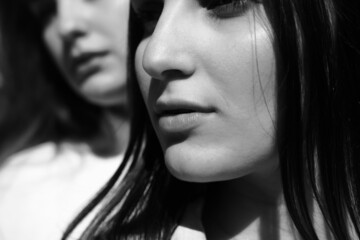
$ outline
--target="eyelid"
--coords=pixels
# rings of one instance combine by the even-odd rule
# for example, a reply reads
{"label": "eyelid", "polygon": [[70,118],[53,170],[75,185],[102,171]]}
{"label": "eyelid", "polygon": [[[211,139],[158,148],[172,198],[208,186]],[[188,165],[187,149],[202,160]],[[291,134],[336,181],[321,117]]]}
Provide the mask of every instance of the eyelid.
{"label": "eyelid", "polygon": [[204,3],[204,7],[208,9],[209,10],[210,10],[219,6],[223,5],[232,4],[236,1],[238,0],[205,0],[206,3]]}
{"label": "eyelid", "polygon": [[243,15],[249,8],[252,2],[252,0],[212,0],[205,6],[204,7],[209,11],[212,16],[212,17],[217,18],[223,19],[235,17]]}

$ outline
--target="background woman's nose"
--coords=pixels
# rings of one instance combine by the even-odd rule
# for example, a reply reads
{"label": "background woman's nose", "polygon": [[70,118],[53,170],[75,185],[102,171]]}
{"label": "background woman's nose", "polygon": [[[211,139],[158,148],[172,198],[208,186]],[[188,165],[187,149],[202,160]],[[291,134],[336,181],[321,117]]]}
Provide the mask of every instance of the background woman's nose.
{"label": "background woman's nose", "polygon": [[86,21],[84,9],[82,6],[78,6],[79,4],[77,0],[59,0],[57,8],[57,18],[58,30],[61,37],[67,40],[71,40],[86,33]]}

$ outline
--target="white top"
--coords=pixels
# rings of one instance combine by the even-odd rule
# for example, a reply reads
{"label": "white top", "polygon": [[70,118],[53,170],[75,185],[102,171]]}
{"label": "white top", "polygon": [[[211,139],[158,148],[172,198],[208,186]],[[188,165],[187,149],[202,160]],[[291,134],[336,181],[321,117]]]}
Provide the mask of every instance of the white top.
{"label": "white top", "polygon": [[65,143],[58,146],[53,143],[45,143],[16,154],[0,170],[0,240],[45,240],[60,239],[64,230],[68,224],[96,192],[100,189],[116,170],[123,158],[123,155],[109,158],[102,158],[93,154],[86,145]]}

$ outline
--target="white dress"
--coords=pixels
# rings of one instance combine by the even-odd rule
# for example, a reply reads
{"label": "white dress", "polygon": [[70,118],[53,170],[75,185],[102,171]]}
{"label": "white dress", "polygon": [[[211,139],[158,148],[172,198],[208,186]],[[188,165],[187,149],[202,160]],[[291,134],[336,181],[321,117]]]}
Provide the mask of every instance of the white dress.
{"label": "white dress", "polygon": [[45,143],[21,152],[11,157],[5,166],[0,169],[0,240],[45,240],[60,239],[64,230],[76,214],[113,174],[123,159],[122,155],[109,158],[102,158],[93,154],[86,145],[65,143],[58,146],[53,143]]}

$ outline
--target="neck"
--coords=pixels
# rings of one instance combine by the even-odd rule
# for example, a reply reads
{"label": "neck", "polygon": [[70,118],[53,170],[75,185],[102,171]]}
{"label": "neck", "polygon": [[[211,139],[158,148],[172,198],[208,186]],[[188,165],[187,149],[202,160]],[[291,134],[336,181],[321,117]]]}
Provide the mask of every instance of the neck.
{"label": "neck", "polygon": [[[203,210],[202,218],[206,236],[210,240],[216,239],[227,240],[233,239],[266,240],[297,240],[301,239],[290,217],[284,200],[280,173],[280,169],[274,169],[269,171],[246,176],[238,179],[210,184]],[[328,240],[332,239],[325,223],[324,218],[318,206],[309,191],[308,203],[313,219],[313,223],[320,240]]]}
{"label": "neck", "polygon": [[115,140],[117,148],[117,152],[120,153],[124,153],[127,147],[129,141],[130,129],[130,123],[128,114],[118,115],[114,113],[110,112],[107,113],[107,118],[108,118],[111,125],[112,129],[115,133]]}
{"label": "neck", "polygon": [[91,147],[96,154],[101,156],[108,157],[123,154],[127,147],[129,139],[130,131],[130,127],[129,116],[126,112],[110,111],[105,112],[104,125],[105,127],[103,137],[101,137],[94,139],[89,143]]}
{"label": "neck", "polygon": [[285,203],[283,199],[279,169],[274,169],[270,172],[266,172],[251,175],[234,180],[215,183],[210,185],[209,190],[203,212],[203,221],[207,239],[240,239],[263,240],[296,239],[296,234],[292,227],[289,223],[291,222],[286,210]]}

